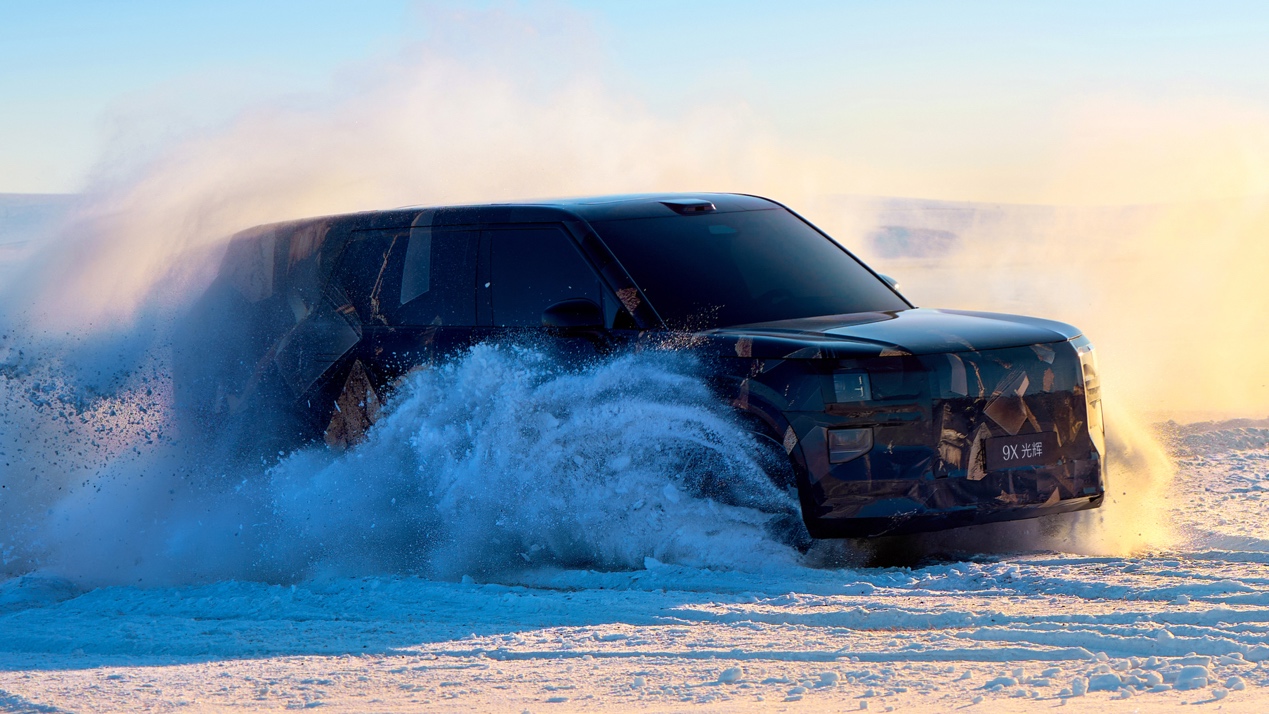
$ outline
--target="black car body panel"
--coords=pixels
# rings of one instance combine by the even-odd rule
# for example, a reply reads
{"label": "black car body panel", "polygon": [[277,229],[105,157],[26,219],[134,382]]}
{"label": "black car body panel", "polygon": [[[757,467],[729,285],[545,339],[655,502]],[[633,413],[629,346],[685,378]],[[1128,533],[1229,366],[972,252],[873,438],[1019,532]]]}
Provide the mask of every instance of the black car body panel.
{"label": "black car body panel", "polygon": [[[250,229],[232,240],[219,276],[191,313],[176,349],[176,404],[189,431],[211,433],[229,422],[273,429],[280,444],[322,438],[336,447],[357,442],[376,419],[384,398],[403,373],[435,363],[485,340],[540,338],[583,357],[617,349],[689,349],[699,354],[718,393],[788,455],[806,526],[817,537],[860,537],[929,530],[1096,507],[1103,498],[1101,420],[1087,341],[1070,325],[1028,317],[913,307],[855,257],[778,203],[731,193],[608,197],[464,207],[398,209],[313,219]],[[728,304],[702,307],[714,292],[731,294]]]}

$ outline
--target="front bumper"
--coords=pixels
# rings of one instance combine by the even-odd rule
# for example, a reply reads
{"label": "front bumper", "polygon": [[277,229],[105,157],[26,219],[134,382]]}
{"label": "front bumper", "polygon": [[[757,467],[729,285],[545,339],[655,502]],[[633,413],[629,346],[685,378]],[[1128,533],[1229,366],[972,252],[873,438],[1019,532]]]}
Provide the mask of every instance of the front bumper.
{"label": "front bumper", "polygon": [[1042,469],[1022,469],[991,474],[979,481],[945,478],[935,480],[840,482],[817,503],[803,504],[804,519],[812,536],[818,538],[860,538],[934,531],[994,522],[1027,519],[1100,507],[1105,496],[1100,481],[1100,463],[1094,459]]}
{"label": "front bumper", "polygon": [[[785,444],[798,468],[803,517],[813,537],[868,537],[927,531],[1097,508],[1104,498],[1104,456],[1090,436],[1080,365],[1070,342],[1019,348],[922,356],[900,356],[859,361],[842,367],[867,371],[872,377],[872,395],[867,401],[844,404],[824,400],[819,409],[807,398],[783,415],[788,425]],[[992,467],[985,450],[997,440],[1047,433],[1051,459],[1041,464],[1006,468]],[[830,429],[872,429],[874,447],[867,453],[845,463],[830,463],[827,435]]]}

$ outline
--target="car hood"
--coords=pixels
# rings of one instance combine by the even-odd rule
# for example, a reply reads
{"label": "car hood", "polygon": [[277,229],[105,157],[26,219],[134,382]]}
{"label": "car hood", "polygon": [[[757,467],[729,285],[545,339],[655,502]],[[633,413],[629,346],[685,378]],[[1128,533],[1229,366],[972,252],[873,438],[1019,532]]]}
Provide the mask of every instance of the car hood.
{"label": "car hood", "polygon": [[1014,315],[941,309],[917,308],[893,312],[874,312],[804,318],[736,326],[708,331],[702,335],[734,344],[735,356],[762,358],[843,358],[913,354],[917,355],[997,349],[1069,340],[1081,334],[1076,328],[1060,322]]}

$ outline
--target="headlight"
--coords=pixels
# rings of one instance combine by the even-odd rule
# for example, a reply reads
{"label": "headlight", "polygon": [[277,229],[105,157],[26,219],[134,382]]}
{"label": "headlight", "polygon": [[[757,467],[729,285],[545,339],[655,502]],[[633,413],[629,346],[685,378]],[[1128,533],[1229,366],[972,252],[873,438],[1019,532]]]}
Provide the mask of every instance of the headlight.
{"label": "headlight", "polygon": [[871,393],[869,376],[866,372],[854,371],[838,371],[833,373],[834,401],[840,403],[867,401],[871,399]]}
{"label": "headlight", "polygon": [[829,462],[835,464],[844,463],[852,460],[870,451],[873,445],[873,436],[871,428],[849,428],[847,429],[828,429],[828,438]]}
{"label": "headlight", "polygon": [[1090,436],[1100,455],[1106,456],[1104,424],[1100,382],[1096,355],[1092,344],[1084,340],[1084,343],[1075,347],[1079,356],[1083,377],[1083,386],[1086,399],[1088,428]]}

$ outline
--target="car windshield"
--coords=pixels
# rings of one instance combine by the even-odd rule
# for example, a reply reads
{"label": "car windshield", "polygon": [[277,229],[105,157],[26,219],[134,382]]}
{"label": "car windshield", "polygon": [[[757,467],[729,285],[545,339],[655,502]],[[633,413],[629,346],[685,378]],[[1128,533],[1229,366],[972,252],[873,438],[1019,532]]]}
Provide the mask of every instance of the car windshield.
{"label": "car windshield", "polygon": [[823,315],[902,310],[910,306],[847,252],[790,212],[776,208],[761,210],[593,222],[595,228],[669,327],[694,330]]}

